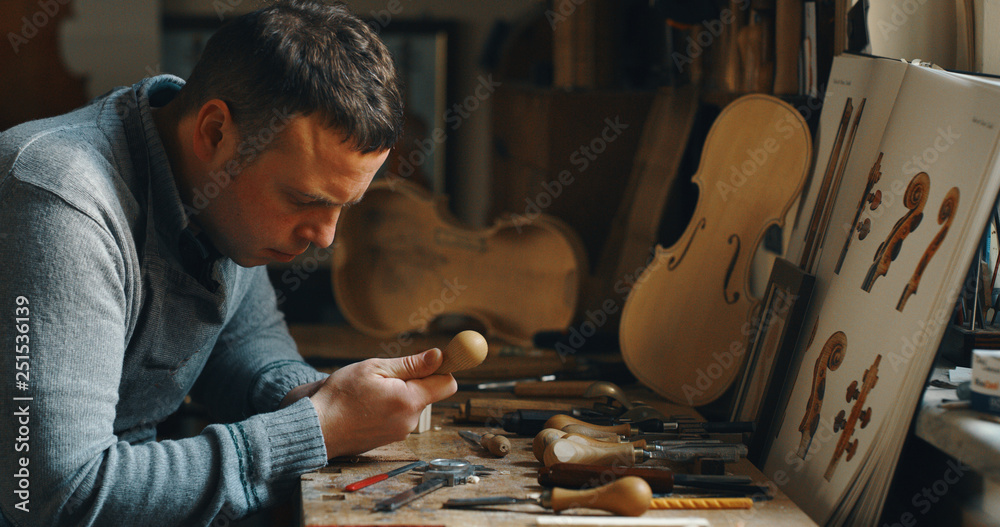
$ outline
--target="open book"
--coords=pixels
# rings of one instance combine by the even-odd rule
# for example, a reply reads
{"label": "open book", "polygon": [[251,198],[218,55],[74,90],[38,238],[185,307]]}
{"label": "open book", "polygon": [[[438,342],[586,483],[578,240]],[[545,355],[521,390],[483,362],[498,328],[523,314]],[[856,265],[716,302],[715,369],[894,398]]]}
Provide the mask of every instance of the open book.
{"label": "open book", "polygon": [[[813,297],[804,321],[762,471],[817,522],[835,525],[871,525],[877,521],[913,415],[942,338],[965,279],[1000,188],[1000,86],[992,81],[888,59],[843,55],[834,60],[820,121],[813,176],[801,210],[811,211],[826,198],[832,204],[824,231],[812,243],[818,244]],[[788,258],[797,262],[806,245],[809,214],[802,214],[793,231]],[[830,185],[819,184],[828,173]],[[829,196],[818,196],[823,186]]]}

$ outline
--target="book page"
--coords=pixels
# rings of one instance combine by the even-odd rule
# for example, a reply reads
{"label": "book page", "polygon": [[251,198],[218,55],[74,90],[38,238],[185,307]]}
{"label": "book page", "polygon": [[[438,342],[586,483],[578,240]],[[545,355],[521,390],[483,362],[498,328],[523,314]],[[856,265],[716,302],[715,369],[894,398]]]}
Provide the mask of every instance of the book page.
{"label": "book page", "polygon": [[[1000,89],[944,72],[908,65],[893,101],[880,100],[893,106],[880,135],[864,129],[870,105],[876,100],[874,92],[858,92],[852,96],[868,99],[833,209],[816,267],[816,288],[797,354],[801,361],[763,471],[818,523],[826,523],[839,509],[856,505],[843,499],[848,490],[862,484],[884,489],[897,457],[879,454],[898,451],[947,323],[1000,186],[1000,173],[995,166],[1000,116]],[[842,104],[831,98],[820,125],[824,134],[833,135],[842,120]],[[839,57],[833,66],[839,80],[855,82]],[[858,471],[866,461],[872,480],[859,481]],[[860,59],[889,65],[881,59]]]}
{"label": "book page", "polygon": [[[819,127],[814,138],[815,162],[804,200],[796,221],[787,253],[788,259],[798,264],[802,261],[804,247],[812,223],[820,222],[821,218],[813,218],[812,211],[817,210],[817,203],[826,204],[838,172],[856,171],[866,163],[873,152],[877,142],[870,139],[881,137],[908,65],[902,62],[842,54],[834,61],[826,90]],[[845,149],[851,127],[860,113],[852,149]],[[849,99],[852,112],[842,130],[840,124]],[[843,189],[841,184],[840,194],[857,189]],[[848,163],[842,170],[838,164],[844,161]],[[824,179],[831,183],[824,189]],[[821,190],[827,190],[826,195],[820,196]],[[858,137],[865,137],[867,141],[858,141]],[[817,213],[824,212],[822,206]]]}

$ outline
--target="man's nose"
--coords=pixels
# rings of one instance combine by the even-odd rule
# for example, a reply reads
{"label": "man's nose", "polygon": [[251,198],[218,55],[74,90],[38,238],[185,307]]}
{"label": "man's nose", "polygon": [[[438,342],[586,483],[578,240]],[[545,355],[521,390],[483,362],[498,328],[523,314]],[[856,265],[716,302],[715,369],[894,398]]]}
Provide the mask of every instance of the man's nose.
{"label": "man's nose", "polygon": [[299,226],[297,234],[302,238],[308,241],[316,247],[326,248],[330,246],[333,242],[340,210],[339,208],[333,211],[317,211]]}

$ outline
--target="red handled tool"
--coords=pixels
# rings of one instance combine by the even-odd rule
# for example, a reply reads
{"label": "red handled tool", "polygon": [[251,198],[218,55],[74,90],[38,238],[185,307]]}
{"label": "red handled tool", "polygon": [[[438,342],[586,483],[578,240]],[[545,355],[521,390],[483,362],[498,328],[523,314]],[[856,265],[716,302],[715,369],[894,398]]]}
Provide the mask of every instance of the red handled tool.
{"label": "red handled tool", "polygon": [[403,466],[385,473],[379,474],[350,484],[344,487],[344,491],[349,492],[357,491],[358,490],[389,478],[427,465],[427,462],[423,461],[418,461]]}

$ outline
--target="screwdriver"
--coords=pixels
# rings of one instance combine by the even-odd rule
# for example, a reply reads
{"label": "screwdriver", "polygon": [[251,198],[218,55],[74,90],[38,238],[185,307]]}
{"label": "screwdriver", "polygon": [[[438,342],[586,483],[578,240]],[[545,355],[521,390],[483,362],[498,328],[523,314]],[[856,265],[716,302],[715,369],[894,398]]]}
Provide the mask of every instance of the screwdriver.
{"label": "screwdriver", "polygon": [[474,508],[480,506],[532,503],[557,512],[574,508],[589,508],[602,510],[623,516],[639,516],[648,510],[652,503],[652,492],[650,486],[641,478],[632,476],[622,478],[603,486],[586,490],[570,490],[559,488],[547,489],[539,498],[488,497],[461,499],[450,499],[443,504],[444,508]]}
{"label": "screwdriver", "polygon": [[547,446],[543,454],[543,462],[546,467],[559,462],[609,465],[632,466],[650,459],[663,459],[678,462],[688,462],[703,458],[719,459],[724,462],[734,462],[747,455],[747,447],[742,444],[712,443],[706,444],[697,443],[667,447],[662,450],[648,450],[634,447],[630,444],[614,445],[610,447],[597,447],[583,444],[567,439],[558,439]]}
{"label": "screwdriver", "polygon": [[489,433],[482,435],[474,433],[470,431],[458,431],[459,435],[475,444],[480,445],[494,455],[500,457],[504,457],[511,451],[511,443],[505,436]]}

